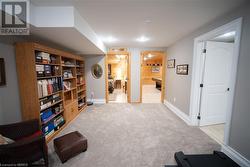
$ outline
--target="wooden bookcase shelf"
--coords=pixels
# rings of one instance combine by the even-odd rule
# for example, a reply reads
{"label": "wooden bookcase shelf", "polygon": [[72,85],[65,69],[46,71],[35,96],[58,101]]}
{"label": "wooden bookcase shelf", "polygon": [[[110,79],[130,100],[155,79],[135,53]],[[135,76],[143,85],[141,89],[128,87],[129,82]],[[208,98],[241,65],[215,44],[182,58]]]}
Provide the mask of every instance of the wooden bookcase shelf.
{"label": "wooden bookcase shelf", "polygon": [[47,76],[41,77],[37,77],[38,80],[43,79],[55,78],[62,77],[61,75],[56,75],[58,76]]}
{"label": "wooden bookcase shelf", "polygon": [[40,109],[40,113],[41,112],[56,105],[62,102],[62,100],[60,100],[58,101],[53,103],[47,107],[46,107],[42,109]]}
{"label": "wooden bookcase shelf", "polygon": [[[66,127],[68,123],[74,119],[78,114],[86,108],[86,96],[78,93],[77,90],[79,86],[82,89],[86,90],[85,83],[84,67],[85,67],[84,59],[80,56],[45,46],[37,43],[27,42],[16,43],[16,62],[19,84],[19,88],[21,100],[22,120],[39,119],[40,121],[41,128],[46,136],[46,140],[49,141],[64,128]],[[44,108],[40,109],[42,104]],[[46,131],[46,129],[50,129],[50,131]]]}

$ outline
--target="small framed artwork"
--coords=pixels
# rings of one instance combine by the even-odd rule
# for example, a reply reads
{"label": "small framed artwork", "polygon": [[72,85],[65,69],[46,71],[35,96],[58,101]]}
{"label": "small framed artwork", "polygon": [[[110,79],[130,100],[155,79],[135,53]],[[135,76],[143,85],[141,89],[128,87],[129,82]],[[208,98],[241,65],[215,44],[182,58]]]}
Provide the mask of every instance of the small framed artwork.
{"label": "small framed artwork", "polygon": [[159,73],[160,71],[160,67],[158,66],[152,66],[152,73]]}
{"label": "small framed artwork", "polygon": [[4,59],[2,58],[0,58],[0,86],[2,86],[6,85],[6,79],[5,72],[5,68]]}
{"label": "small framed artwork", "polygon": [[175,59],[170,59],[169,61],[168,59],[167,68],[175,68]]}
{"label": "small framed artwork", "polygon": [[181,65],[177,65],[176,72],[177,74],[182,75],[188,75],[188,64],[183,64]]}

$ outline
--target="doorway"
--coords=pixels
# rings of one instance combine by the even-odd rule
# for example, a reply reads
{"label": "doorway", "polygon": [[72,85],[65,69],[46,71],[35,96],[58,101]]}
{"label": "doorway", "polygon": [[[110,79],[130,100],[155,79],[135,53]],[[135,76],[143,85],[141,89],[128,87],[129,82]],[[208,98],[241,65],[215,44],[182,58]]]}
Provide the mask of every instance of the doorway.
{"label": "doorway", "polygon": [[205,133],[222,145],[227,145],[229,136],[231,117],[235,84],[236,82],[236,74],[239,51],[241,27],[241,19],[237,19],[229,23],[203,35],[195,39],[194,48],[195,52],[193,66],[193,74],[191,96],[191,104],[190,108],[191,112],[191,120],[194,125],[198,125]]}
{"label": "doorway", "polygon": [[109,52],[106,56],[106,102],[113,103],[129,103],[130,101],[130,54],[127,52]]}
{"label": "doorway", "polygon": [[140,87],[140,102],[143,103],[162,103],[164,99],[165,89],[165,52],[161,51],[142,51],[141,54],[141,66]]}

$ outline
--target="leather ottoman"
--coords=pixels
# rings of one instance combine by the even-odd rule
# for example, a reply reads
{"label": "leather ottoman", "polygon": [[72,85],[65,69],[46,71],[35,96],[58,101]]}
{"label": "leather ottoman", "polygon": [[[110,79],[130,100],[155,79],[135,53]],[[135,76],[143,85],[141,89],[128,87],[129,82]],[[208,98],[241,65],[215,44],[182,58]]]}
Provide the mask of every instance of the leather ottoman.
{"label": "leather ottoman", "polygon": [[54,147],[55,151],[63,164],[65,162],[69,159],[78,154],[87,150],[87,139],[81,134],[77,131],[75,131],[57,138],[54,141]]}

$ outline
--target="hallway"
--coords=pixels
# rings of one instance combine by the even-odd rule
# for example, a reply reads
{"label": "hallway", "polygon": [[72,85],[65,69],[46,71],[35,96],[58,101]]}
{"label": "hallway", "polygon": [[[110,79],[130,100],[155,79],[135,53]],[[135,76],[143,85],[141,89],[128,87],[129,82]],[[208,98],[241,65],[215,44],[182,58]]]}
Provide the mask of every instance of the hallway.
{"label": "hallway", "polygon": [[142,92],[142,103],[161,103],[161,91],[155,88],[155,85],[143,85]]}

